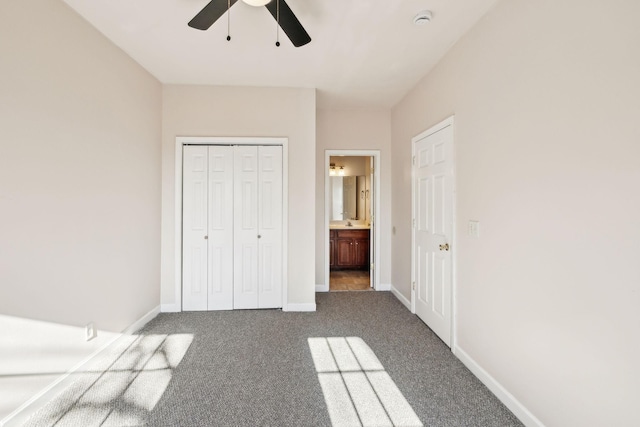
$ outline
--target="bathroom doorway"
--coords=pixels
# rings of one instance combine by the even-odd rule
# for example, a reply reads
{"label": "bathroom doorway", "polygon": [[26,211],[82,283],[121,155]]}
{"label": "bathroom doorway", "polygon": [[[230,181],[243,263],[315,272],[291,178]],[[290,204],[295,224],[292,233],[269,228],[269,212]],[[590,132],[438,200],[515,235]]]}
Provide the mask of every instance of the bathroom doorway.
{"label": "bathroom doorway", "polygon": [[376,289],[378,275],[375,267],[378,252],[376,219],[378,211],[378,178],[379,150],[327,150],[325,157],[325,232],[326,260],[324,291],[368,291]]}

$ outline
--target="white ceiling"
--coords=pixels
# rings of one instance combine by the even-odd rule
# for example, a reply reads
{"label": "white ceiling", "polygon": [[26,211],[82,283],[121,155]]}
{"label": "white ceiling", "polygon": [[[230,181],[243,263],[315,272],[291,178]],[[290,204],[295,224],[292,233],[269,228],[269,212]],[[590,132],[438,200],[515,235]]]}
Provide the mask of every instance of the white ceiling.
{"label": "white ceiling", "polygon": [[[240,1],[231,8],[230,24],[232,40],[227,42],[227,13],[205,32],[193,29],[186,25],[210,0],[63,0],[163,83],[216,85],[298,87],[317,88],[319,108],[392,107],[430,70],[452,45],[486,13],[497,0],[286,0],[312,38],[311,43],[299,48],[294,47],[280,30],[281,47],[276,47],[276,22],[265,7],[254,8]],[[425,26],[414,26],[412,17],[425,8],[433,12],[433,20]]]}

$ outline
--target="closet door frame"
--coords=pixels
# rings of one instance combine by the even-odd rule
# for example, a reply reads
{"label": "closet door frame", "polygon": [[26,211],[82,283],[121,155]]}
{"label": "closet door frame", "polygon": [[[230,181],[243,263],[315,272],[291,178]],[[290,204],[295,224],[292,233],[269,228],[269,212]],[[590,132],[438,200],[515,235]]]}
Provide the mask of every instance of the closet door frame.
{"label": "closet door frame", "polygon": [[174,242],[175,254],[174,260],[175,270],[174,280],[176,284],[174,296],[175,300],[175,311],[183,311],[182,298],[182,213],[183,161],[183,145],[242,145],[265,146],[282,146],[282,307],[283,311],[287,311],[288,279],[288,158],[288,138],[273,137],[178,137],[176,139],[175,152],[175,238]]}

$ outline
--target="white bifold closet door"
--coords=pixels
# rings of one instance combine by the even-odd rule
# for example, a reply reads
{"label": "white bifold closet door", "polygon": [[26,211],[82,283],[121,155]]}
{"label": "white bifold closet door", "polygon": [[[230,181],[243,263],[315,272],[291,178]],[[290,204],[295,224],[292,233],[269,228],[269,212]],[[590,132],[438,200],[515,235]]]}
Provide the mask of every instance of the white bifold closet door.
{"label": "white bifold closet door", "polygon": [[282,146],[184,146],[183,187],[183,310],[212,310],[266,308],[282,307]]}

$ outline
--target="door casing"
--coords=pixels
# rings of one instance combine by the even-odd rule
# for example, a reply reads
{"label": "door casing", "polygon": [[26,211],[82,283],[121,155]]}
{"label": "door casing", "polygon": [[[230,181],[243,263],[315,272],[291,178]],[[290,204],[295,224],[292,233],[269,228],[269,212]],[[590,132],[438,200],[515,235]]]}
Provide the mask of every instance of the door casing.
{"label": "door casing", "polygon": [[174,261],[175,269],[174,279],[175,283],[174,289],[175,307],[182,311],[182,217],[183,145],[282,145],[282,168],[282,198],[283,202],[282,211],[282,221],[283,225],[282,234],[282,310],[287,311],[288,291],[288,138],[276,137],[176,137],[175,152],[175,247]]}
{"label": "door casing", "polygon": [[323,236],[325,257],[324,258],[324,271],[325,269],[324,285],[316,287],[316,292],[328,292],[330,285],[330,261],[329,263],[330,251],[329,237],[330,231],[329,227],[331,214],[329,210],[330,205],[329,201],[330,193],[330,179],[329,172],[331,156],[368,156],[373,158],[374,166],[374,206],[372,206],[373,223],[374,247],[374,255],[370,262],[374,264],[373,276],[374,290],[391,290],[389,289],[384,289],[380,282],[380,202],[380,150],[325,150],[324,180],[325,186],[325,195],[324,199],[325,213],[324,229]]}

